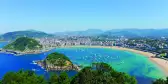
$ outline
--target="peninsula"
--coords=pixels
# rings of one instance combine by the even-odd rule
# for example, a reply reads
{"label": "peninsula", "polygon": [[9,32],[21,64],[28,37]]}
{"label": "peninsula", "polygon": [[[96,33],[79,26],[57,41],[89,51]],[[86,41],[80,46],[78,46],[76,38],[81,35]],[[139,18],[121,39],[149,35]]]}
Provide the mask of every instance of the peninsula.
{"label": "peninsula", "polygon": [[1,51],[2,52],[10,53],[13,54],[17,55],[22,54],[29,54],[40,53],[41,51],[40,50],[42,49],[42,45],[38,44],[40,43],[34,39],[26,37],[21,37],[17,39],[13,42],[5,46]]}
{"label": "peninsula", "polygon": [[43,60],[35,61],[38,65],[44,68],[48,71],[61,71],[64,70],[62,71],[74,70],[78,71],[81,69],[79,67],[71,62],[70,59],[63,54],[55,52],[50,54]]}

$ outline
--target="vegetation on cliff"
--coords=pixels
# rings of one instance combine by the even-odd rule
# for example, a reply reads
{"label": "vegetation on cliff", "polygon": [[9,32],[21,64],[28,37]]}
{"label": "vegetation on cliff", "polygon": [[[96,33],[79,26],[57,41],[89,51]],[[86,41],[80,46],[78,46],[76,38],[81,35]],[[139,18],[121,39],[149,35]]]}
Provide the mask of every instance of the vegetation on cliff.
{"label": "vegetation on cliff", "polygon": [[168,77],[165,79],[158,79],[153,82],[153,84],[168,84]]}
{"label": "vegetation on cliff", "polygon": [[137,82],[135,78],[126,74],[127,73],[118,72],[113,69],[110,66],[110,65],[103,63],[94,63],[93,66],[84,68],[74,76],[75,77],[69,78],[68,76],[65,72],[60,74],[59,76],[55,74],[51,75],[49,79],[47,80],[42,76],[37,76],[34,72],[30,71],[24,71],[26,72],[21,71],[17,72],[10,72],[5,75],[2,79],[0,83],[1,84],[137,84]]}
{"label": "vegetation on cliff", "polygon": [[127,74],[122,72],[118,72],[114,70],[111,66],[105,63],[95,63],[91,66],[93,67],[86,67],[83,69],[72,79],[71,84],[137,84],[137,82],[135,78],[131,76],[130,76]]}
{"label": "vegetation on cliff", "polygon": [[42,45],[38,44],[40,43],[34,39],[26,37],[21,37],[17,39],[13,42],[4,47],[4,49],[14,50],[19,51],[32,50],[34,50],[42,48]]}
{"label": "vegetation on cliff", "polygon": [[63,54],[55,52],[50,54],[46,57],[46,60],[45,58],[46,63],[48,63],[52,64],[56,66],[65,66],[71,64],[72,64],[72,63],[68,57]]}
{"label": "vegetation on cliff", "polygon": [[10,72],[6,73],[0,82],[0,84],[47,84],[47,81],[43,79],[45,78],[43,76],[39,76],[37,75],[32,71],[25,71],[21,70],[17,72]]}

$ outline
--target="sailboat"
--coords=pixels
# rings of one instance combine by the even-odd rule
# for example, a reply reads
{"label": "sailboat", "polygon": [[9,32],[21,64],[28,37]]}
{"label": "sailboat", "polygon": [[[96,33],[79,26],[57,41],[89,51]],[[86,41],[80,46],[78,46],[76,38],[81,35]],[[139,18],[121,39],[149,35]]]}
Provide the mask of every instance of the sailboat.
{"label": "sailboat", "polygon": [[124,62],[125,61],[121,61],[122,65]]}
{"label": "sailboat", "polygon": [[116,65],[119,65],[124,63],[123,59],[121,62]]}

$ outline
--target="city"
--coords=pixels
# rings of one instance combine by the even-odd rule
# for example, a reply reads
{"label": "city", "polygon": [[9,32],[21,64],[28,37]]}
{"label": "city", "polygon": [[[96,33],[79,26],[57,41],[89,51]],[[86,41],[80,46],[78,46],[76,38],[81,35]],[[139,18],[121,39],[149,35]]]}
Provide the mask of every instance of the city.
{"label": "city", "polygon": [[138,50],[148,52],[150,52],[157,55],[157,57],[160,57],[167,58],[168,48],[168,39],[163,37],[157,38],[131,38],[131,39],[121,36],[123,37],[107,38],[96,37],[86,36],[70,36],[68,37],[55,37],[43,38],[37,39],[40,43],[41,44],[43,45],[45,49],[50,49],[59,47],[74,46],[115,46],[129,48]]}

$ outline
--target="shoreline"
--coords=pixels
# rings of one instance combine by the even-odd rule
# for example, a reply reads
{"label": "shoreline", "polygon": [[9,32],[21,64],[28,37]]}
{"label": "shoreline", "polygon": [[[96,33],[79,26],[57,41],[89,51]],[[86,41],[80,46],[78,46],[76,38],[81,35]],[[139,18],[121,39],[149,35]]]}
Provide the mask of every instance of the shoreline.
{"label": "shoreline", "polygon": [[[3,49],[3,48],[0,48],[0,53],[6,53],[6,54],[11,54],[15,56],[21,56],[21,55],[29,55],[29,54],[40,54],[40,53],[44,53],[49,51],[53,49],[48,49],[48,50],[36,50],[32,52],[21,52],[22,51],[8,50],[8,49]],[[53,48],[54,49],[54,48]]]}
{"label": "shoreline", "polygon": [[[144,56],[148,57],[148,59],[157,65],[166,75],[167,77],[168,75],[168,66],[165,65],[168,64],[168,61],[163,59],[154,57],[155,56],[157,56],[155,54],[148,52],[146,52],[142,51],[129,48],[120,47],[116,46],[91,46],[80,45],[76,46],[62,46],[57,48],[74,48],[72,47],[77,48],[77,47],[82,48],[89,48],[87,47],[94,48],[105,48],[118,50],[127,51],[143,55]],[[42,53],[49,51],[53,49],[56,49],[54,48],[50,48],[52,49],[44,50],[42,52],[38,52],[38,53],[37,52],[31,53],[23,53],[16,55],[18,54],[14,54],[16,56],[24,55],[29,54],[37,54]],[[12,54],[13,53],[10,53],[8,54]]]}
{"label": "shoreline", "polygon": [[118,50],[127,51],[135,53],[140,54],[144,56],[148,57],[148,59],[154,63],[160,68],[161,68],[161,69],[166,75],[167,77],[168,75],[168,65],[166,67],[166,63],[167,65],[168,63],[168,61],[163,59],[154,57],[155,56],[157,56],[155,54],[148,52],[146,52],[138,50],[127,48],[115,46],[67,46],[67,48],[74,47],[84,47],[88,48],[86,47],[97,48],[106,48]]}
{"label": "shoreline", "polygon": [[118,47],[114,46],[110,48],[113,48],[111,49],[123,50],[132,52],[143,55],[144,56],[148,57],[148,59],[154,63],[160,68],[161,68],[166,75],[167,77],[168,75],[168,66],[165,65],[168,64],[167,60],[166,60],[159,58],[153,57],[157,55],[154,54],[149,52],[146,52],[138,50],[128,48]]}

